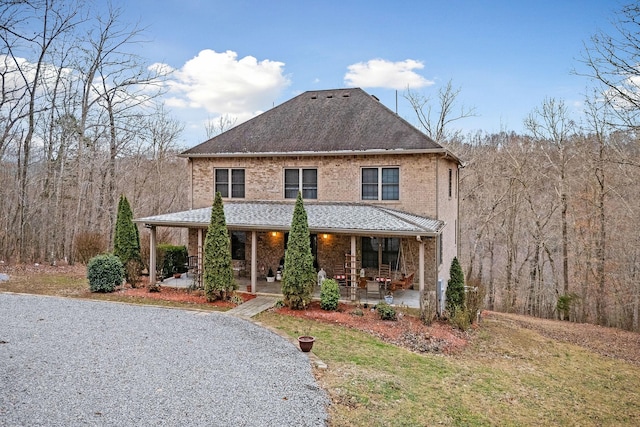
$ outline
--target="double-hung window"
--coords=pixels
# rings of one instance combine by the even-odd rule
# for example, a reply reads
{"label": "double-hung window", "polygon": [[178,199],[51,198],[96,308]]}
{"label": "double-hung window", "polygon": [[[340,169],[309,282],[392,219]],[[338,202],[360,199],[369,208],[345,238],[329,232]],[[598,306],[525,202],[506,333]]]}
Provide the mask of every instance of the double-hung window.
{"label": "double-hung window", "polygon": [[216,168],[214,177],[215,181],[215,191],[220,193],[223,198],[245,198],[245,173],[244,169]]}
{"label": "double-hung window", "polygon": [[362,168],[362,200],[399,200],[399,167],[376,167],[374,168]]}
{"label": "double-hung window", "polygon": [[303,199],[317,199],[318,184],[317,181],[317,169],[307,169],[299,168],[297,169],[285,169],[285,183],[284,187],[285,198],[292,199],[297,198],[298,191],[301,191]]}

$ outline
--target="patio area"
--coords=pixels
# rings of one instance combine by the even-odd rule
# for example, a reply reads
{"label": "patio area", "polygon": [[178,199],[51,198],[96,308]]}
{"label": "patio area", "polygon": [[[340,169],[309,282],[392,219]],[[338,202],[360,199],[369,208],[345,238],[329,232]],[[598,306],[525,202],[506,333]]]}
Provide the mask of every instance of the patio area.
{"label": "patio area", "polygon": [[[376,304],[382,301],[378,288],[378,283],[374,281],[369,281],[367,285],[367,290],[357,288],[353,299],[351,298],[352,288],[343,286],[340,286],[341,298],[341,302],[352,303],[359,303]],[[412,308],[419,308],[419,291],[410,289],[402,289],[393,292],[393,305],[399,306],[403,305]],[[270,295],[281,296],[281,282],[277,281],[269,283],[264,280],[258,280],[256,295]],[[185,273],[179,278],[167,278],[159,284],[162,286],[180,288],[187,288],[193,285],[193,277]],[[248,277],[234,277],[239,286],[238,291],[243,292],[247,292],[247,286],[251,286],[251,279]],[[313,299],[320,299],[320,286],[314,286]]]}

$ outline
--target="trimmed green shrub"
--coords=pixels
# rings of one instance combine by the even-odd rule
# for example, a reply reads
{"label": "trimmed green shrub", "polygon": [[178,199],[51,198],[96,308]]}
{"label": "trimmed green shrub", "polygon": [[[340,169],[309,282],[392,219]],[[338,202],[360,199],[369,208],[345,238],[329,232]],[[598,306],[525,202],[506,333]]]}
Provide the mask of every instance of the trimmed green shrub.
{"label": "trimmed green shrub", "polygon": [[216,192],[215,198],[211,212],[211,218],[204,244],[204,284],[205,294],[208,301],[214,301],[217,299],[225,299],[230,296],[232,291],[238,288],[234,280],[233,275],[230,239],[226,223],[222,199],[220,192]]}
{"label": "trimmed green shrub", "polygon": [[161,274],[163,278],[169,277],[176,273],[183,273],[187,271],[188,252],[186,246],[180,245],[161,244],[157,246],[158,261],[160,266]]}
{"label": "trimmed green shrub", "polygon": [[456,256],[454,257],[451,264],[450,271],[450,279],[449,279],[445,295],[446,295],[446,309],[449,313],[449,317],[453,317],[456,311],[465,309],[465,300],[464,277],[462,269]]}
{"label": "trimmed green shrub", "polygon": [[321,309],[329,311],[335,311],[338,307],[338,303],[340,296],[339,285],[337,281],[333,279],[327,279],[322,282],[320,296],[321,304]]}
{"label": "trimmed green shrub", "polygon": [[379,302],[376,307],[376,311],[382,320],[390,320],[394,321],[397,320],[396,310],[390,305],[384,302]]}
{"label": "trimmed green shrub", "polygon": [[90,260],[87,266],[87,276],[91,292],[113,292],[117,286],[121,285],[124,279],[124,268],[119,258],[112,254],[103,254],[95,257]]}
{"label": "trimmed green shrub", "polygon": [[114,235],[114,253],[124,265],[128,260],[140,257],[140,248],[139,233],[137,227],[132,221],[133,217],[132,211],[129,202],[125,196],[121,195],[119,202]]}
{"label": "trimmed green shrub", "polygon": [[282,279],[282,292],[284,296],[284,302],[289,308],[296,309],[303,309],[310,303],[313,289],[317,280],[316,271],[313,264],[313,256],[311,250],[307,214],[304,207],[302,197],[300,192],[298,192],[291,225],[286,253],[285,254],[284,271]]}

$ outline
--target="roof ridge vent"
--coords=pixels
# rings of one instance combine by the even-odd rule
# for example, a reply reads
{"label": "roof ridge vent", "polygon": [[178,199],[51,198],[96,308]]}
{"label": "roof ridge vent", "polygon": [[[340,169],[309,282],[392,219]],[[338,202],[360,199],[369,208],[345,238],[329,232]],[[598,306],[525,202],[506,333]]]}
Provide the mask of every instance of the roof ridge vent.
{"label": "roof ridge vent", "polygon": [[333,94],[328,94],[326,97],[330,99],[333,98]]}
{"label": "roof ridge vent", "polygon": [[342,97],[346,98],[350,97],[350,93],[349,92],[345,92],[342,96]]}

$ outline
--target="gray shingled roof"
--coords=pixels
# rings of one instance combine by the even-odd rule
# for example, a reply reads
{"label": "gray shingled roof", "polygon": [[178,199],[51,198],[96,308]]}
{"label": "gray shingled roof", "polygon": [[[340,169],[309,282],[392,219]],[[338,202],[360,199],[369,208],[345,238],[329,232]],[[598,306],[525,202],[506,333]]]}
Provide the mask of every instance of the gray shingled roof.
{"label": "gray shingled roof", "polygon": [[[357,235],[400,235],[423,236],[439,234],[444,226],[445,222],[374,205],[341,203],[319,203],[305,202],[309,227],[311,232],[342,233]],[[293,214],[294,204],[287,202],[258,202],[228,201],[224,203],[225,219],[229,228],[239,230],[280,230],[284,231],[289,230]],[[134,222],[160,226],[201,227],[207,227],[210,221],[211,207],[135,219]]]}
{"label": "gray shingled roof", "polygon": [[308,91],[260,115],[182,153],[183,156],[192,157],[218,155],[252,155],[306,153],[377,152],[404,152],[408,150],[447,152],[445,149],[386,107],[375,98],[358,88],[316,91]]}

